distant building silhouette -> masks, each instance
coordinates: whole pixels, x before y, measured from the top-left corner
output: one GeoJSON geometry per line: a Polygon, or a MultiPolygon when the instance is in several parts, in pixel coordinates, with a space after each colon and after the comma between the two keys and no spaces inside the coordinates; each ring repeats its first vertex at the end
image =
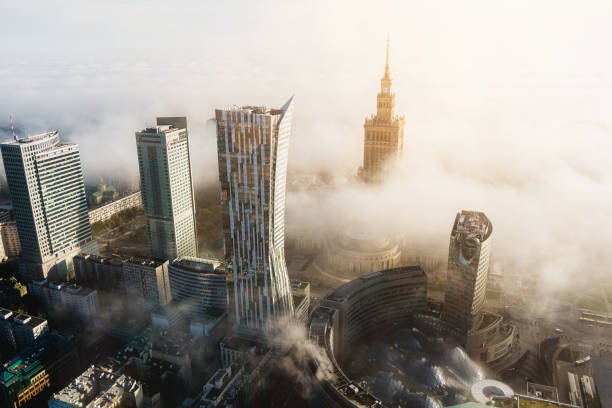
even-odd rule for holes
{"type": "Polygon", "coordinates": [[[395,94],[391,91],[392,81],[389,71],[389,40],[387,40],[386,62],[384,75],[381,79],[381,89],[377,96],[377,113],[367,118],[364,125],[364,152],[363,165],[359,170],[360,177],[367,182],[379,182],[383,180],[385,169],[391,166],[402,153],[404,138],[404,117],[395,115],[395,94]]]}

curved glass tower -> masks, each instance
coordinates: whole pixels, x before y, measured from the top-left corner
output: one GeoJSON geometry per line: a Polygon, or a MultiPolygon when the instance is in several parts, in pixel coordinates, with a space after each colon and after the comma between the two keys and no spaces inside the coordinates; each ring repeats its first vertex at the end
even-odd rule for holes
{"type": "Polygon", "coordinates": [[[223,216],[225,258],[232,271],[234,311],[238,330],[259,332],[268,330],[274,318],[293,313],[293,302],[284,253],[284,225],[285,191],[289,141],[291,132],[293,101],[293,96],[281,109],[249,106],[216,110],[220,194],[223,216]]]}
{"type": "Polygon", "coordinates": [[[463,345],[467,344],[469,335],[480,327],[482,322],[489,266],[490,249],[493,227],[490,221],[483,212],[468,211],[462,210],[456,217],[451,234],[449,248],[447,280],[447,286],[442,317],[463,345]]]}

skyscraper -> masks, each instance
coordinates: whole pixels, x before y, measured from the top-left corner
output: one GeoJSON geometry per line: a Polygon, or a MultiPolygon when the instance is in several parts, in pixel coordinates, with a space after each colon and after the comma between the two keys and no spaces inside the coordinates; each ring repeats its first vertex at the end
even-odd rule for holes
{"type": "Polygon", "coordinates": [[[148,128],[136,133],[142,200],[147,220],[147,233],[151,257],[171,260],[183,256],[197,256],[197,245],[193,188],[186,117],[171,117],[169,118],[157,118],[157,126],[148,128]]]}
{"type": "Polygon", "coordinates": [[[28,272],[31,278],[46,278],[49,272],[54,269],[61,275],[70,272],[72,263],[70,256],[76,253],[83,245],[92,241],[79,149],[76,144],[61,142],[57,131],[22,138],[1,144],[2,155],[13,208],[22,249],[22,262],[19,269],[23,272],[28,272]]]}
{"type": "Polygon", "coordinates": [[[284,252],[284,219],[286,178],[289,142],[292,122],[293,97],[280,109],[250,106],[216,110],[218,153],[219,157],[220,195],[223,217],[225,257],[233,272],[233,288],[235,313],[237,326],[247,332],[259,332],[267,330],[275,317],[293,313],[293,307],[290,282],[288,276],[284,252]]]}
{"type": "Polygon", "coordinates": [[[484,213],[464,210],[457,214],[451,234],[448,259],[447,286],[442,317],[461,343],[466,346],[470,333],[480,328],[483,317],[483,307],[485,300],[487,279],[488,275],[491,238],[493,228],[491,223],[484,213]]]}
{"type": "Polygon", "coordinates": [[[394,111],[395,107],[395,94],[391,91],[392,81],[389,71],[389,40],[387,40],[386,62],[384,75],[381,79],[381,87],[377,97],[377,113],[367,118],[364,125],[364,156],[363,165],[359,170],[360,177],[367,182],[381,182],[384,178],[384,170],[394,162],[402,153],[404,137],[404,125],[405,121],[403,116],[397,116],[394,111]]]}

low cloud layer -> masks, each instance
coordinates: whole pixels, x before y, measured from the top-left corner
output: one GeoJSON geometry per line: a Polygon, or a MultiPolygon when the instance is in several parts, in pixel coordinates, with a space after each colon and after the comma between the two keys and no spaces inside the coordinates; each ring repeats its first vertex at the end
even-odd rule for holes
{"type": "Polygon", "coordinates": [[[494,258],[526,276],[546,277],[548,287],[560,287],[593,277],[611,276],[612,202],[611,84],[612,61],[601,42],[609,36],[610,7],[604,3],[572,7],[570,3],[515,2],[508,9],[484,0],[455,7],[445,3],[446,14],[433,4],[398,2],[352,7],[323,3],[286,7],[270,2],[246,8],[232,25],[232,8],[181,3],[167,33],[142,34],[144,21],[160,21],[166,9],[154,11],[143,2],[110,4],[87,14],[79,3],[59,1],[57,8],[5,6],[9,17],[62,21],[61,27],[38,26],[38,35],[57,46],[41,46],[25,33],[7,49],[0,71],[0,131],[8,139],[8,116],[13,113],[19,134],[59,129],[63,137],[80,145],[87,180],[122,178],[138,183],[134,132],[154,122],[156,116],[187,115],[190,129],[195,183],[204,186],[218,181],[213,108],[239,104],[281,105],[294,93],[296,97],[294,132],[290,150],[290,179],[300,174],[325,173],[334,177],[334,188],[289,193],[287,202],[288,224],[311,226],[320,221],[323,235],[346,224],[367,220],[380,228],[423,242],[446,246],[455,213],[462,209],[483,210],[494,222],[494,258]],[[362,159],[363,119],[375,111],[375,99],[384,65],[385,32],[391,31],[391,66],[398,113],[406,115],[405,151],[397,173],[384,186],[367,188],[346,180],[355,175],[362,159]],[[94,20],[106,16],[117,24],[107,38],[94,20]],[[382,7],[395,11],[387,21],[373,21],[369,16],[382,7]]]}

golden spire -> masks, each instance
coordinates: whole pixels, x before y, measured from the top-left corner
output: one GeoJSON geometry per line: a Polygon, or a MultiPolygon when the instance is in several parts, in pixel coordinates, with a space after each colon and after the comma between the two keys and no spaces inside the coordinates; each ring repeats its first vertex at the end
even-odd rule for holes
{"type": "Polygon", "coordinates": [[[389,76],[389,33],[387,36],[387,40],[386,57],[385,74],[385,78],[389,76]]]}

